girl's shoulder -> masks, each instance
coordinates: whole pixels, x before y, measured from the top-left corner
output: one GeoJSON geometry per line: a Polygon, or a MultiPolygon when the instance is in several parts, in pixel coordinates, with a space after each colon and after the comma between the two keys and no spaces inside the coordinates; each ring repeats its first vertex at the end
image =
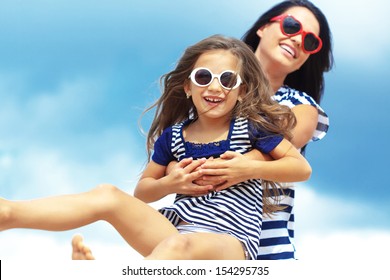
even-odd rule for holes
{"type": "Polygon", "coordinates": [[[166,134],[171,135],[173,133],[181,131],[187,124],[192,121],[191,119],[187,119],[187,120],[182,121],[175,124],[164,129],[161,135],[165,135],[166,134]]]}
{"type": "Polygon", "coordinates": [[[191,120],[186,120],[181,122],[180,122],[168,127],[164,129],[160,136],[158,137],[157,141],[161,143],[167,143],[165,144],[171,143],[173,138],[181,137],[179,136],[183,134],[182,133],[183,127],[191,120]]]}

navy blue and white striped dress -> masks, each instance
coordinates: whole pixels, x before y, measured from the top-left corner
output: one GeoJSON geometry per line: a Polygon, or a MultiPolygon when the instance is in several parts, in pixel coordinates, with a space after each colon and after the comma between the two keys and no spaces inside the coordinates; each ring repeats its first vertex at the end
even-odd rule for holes
{"type": "MultiPolygon", "coordinates": [[[[218,233],[230,234],[240,240],[246,248],[251,259],[256,259],[260,243],[260,237],[263,210],[261,180],[248,180],[218,192],[211,192],[205,196],[197,197],[182,195],[177,195],[173,206],[165,207],[159,211],[164,215],[176,226],[182,221],[218,233]]],[[[245,153],[255,148],[265,153],[269,153],[282,141],[283,137],[279,135],[272,135],[263,131],[254,131],[246,118],[238,118],[231,121],[228,138],[222,141],[205,144],[198,144],[186,142],[183,137],[183,128],[191,121],[187,121],[166,129],[156,141],[152,158],[154,162],[166,166],[173,160],[179,161],[187,157],[199,158],[212,156],[216,157],[228,150],[245,153]]]]}
{"type": "MultiPolygon", "coordinates": [[[[285,184],[284,188],[285,196],[279,197],[281,205],[287,208],[276,213],[272,217],[264,216],[263,221],[260,242],[260,248],[257,259],[261,260],[284,259],[295,259],[294,232],[294,224],[295,220],[294,211],[294,207],[295,189],[293,184],[285,184]]],[[[307,94],[291,88],[287,86],[282,86],[274,96],[274,98],[278,103],[292,108],[298,105],[305,104],[311,105],[316,107],[319,114],[317,128],[313,134],[311,141],[317,141],[323,138],[327,133],[329,125],[329,121],[328,117],[322,108],[307,94]]]]}

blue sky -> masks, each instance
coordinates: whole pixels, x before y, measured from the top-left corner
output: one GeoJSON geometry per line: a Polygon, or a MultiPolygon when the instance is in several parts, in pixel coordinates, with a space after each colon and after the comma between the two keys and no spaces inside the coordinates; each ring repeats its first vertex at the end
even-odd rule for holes
{"type": "MultiPolygon", "coordinates": [[[[131,193],[146,160],[145,139],[138,127],[138,120],[144,108],[152,103],[159,95],[159,77],[171,69],[186,47],[210,35],[218,33],[240,38],[261,13],[279,1],[242,1],[239,7],[235,1],[173,1],[136,1],[114,0],[107,1],[41,0],[34,1],[2,0],[0,7],[0,196],[12,199],[28,199],[44,196],[85,191],[102,182],[110,182],[131,193]]],[[[386,0],[372,0],[369,4],[350,0],[334,3],[324,0],[312,1],[319,6],[327,16],[333,32],[335,67],[326,77],[326,89],[322,105],[330,117],[331,125],[328,135],[323,140],[308,146],[307,156],[313,168],[312,178],[300,186],[297,195],[297,231],[298,252],[303,258],[333,255],[331,251],[323,254],[331,246],[350,256],[357,242],[369,256],[378,253],[368,244],[376,243],[390,247],[390,205],[387,201],[390,196],[387,174],[390,152],[386,144],[390,131],[388,109],[390,93],[387,87],[390,71],[387,64],[390,58],[390,34],[384,22],[390,5],[386,0]]],[[[130,249],[110,227],[102,222],[76,231],[61,233],[49,233],[24,230],[14,230],[1,233],[0,258],[21,256],[21,251],[10,245],[15,238],[30,248],[30,253],[23,251],[23,257],[33,256],[35,245],[42,249],[57,247],[57,257],[65,259],[69,256],[68,242],[73,232],[82,232],[95,247],[99,257],[104,258],[104,253],[114,249],[126,256],[130,249]]],[[[148,123],[147,118],[143,123],[146,130],[148,123]]]]}

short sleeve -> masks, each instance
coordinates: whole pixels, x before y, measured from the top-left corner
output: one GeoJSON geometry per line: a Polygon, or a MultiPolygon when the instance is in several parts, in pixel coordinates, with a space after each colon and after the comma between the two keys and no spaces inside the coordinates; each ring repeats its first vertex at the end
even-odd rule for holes
{"type": "Polygon", "coordinates": [[[282,86],[277,92],[274,96],[274,98],[279,104],[287,106],[290,108],[292,108],[298,105],[304,105],[304,104],[313,106],[317,108],[318,112],[318,120],[316,129],[313,133],[311,141],[316,141],[320,140],[326,136],[329,126],[329,118],[325,112],[321,107],[312,97],[305,93],[291,88],[287,86],[282,86]]]}
{"type": "Polygon", "coordinates": [[[264,130],[260,130],[259,128],[255,128],[250,122],[249,127],[250,131],[249,135],[250,135],[253,148],[257,149],[262,152],[267,154],[271,152],[274,148],[280,144],[284,137],[282,135],[278,134],[273,134],[264,130]]]}
{"type": "Polygon", "coordinates": [[[172,127],[165,129],[161,135],[156,141],[154,145],[154,151],[152,156],[152,160],[158,164],[165,166],[167,166],[171,161],[175,160],[175,159],[172,153],[171,147],[172,131],[172,127]]]}

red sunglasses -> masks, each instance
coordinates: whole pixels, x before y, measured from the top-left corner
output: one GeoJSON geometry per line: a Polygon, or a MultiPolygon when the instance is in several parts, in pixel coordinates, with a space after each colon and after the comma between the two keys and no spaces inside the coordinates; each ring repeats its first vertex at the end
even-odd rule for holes
{"type": "Polygon", "coordinates": [[[315,34],[311,32],[304,32],[301,22],[296,19],[291,15],[285,14],[271,18],[270,22],[279,21],[280,23],[280,29],[282,33],[286,36],[291,37],[296,35],[301,34],[303,43],[302,48],[305,53],[312,54],[319,52],[322,47],[322,40],[315,34]]]}

